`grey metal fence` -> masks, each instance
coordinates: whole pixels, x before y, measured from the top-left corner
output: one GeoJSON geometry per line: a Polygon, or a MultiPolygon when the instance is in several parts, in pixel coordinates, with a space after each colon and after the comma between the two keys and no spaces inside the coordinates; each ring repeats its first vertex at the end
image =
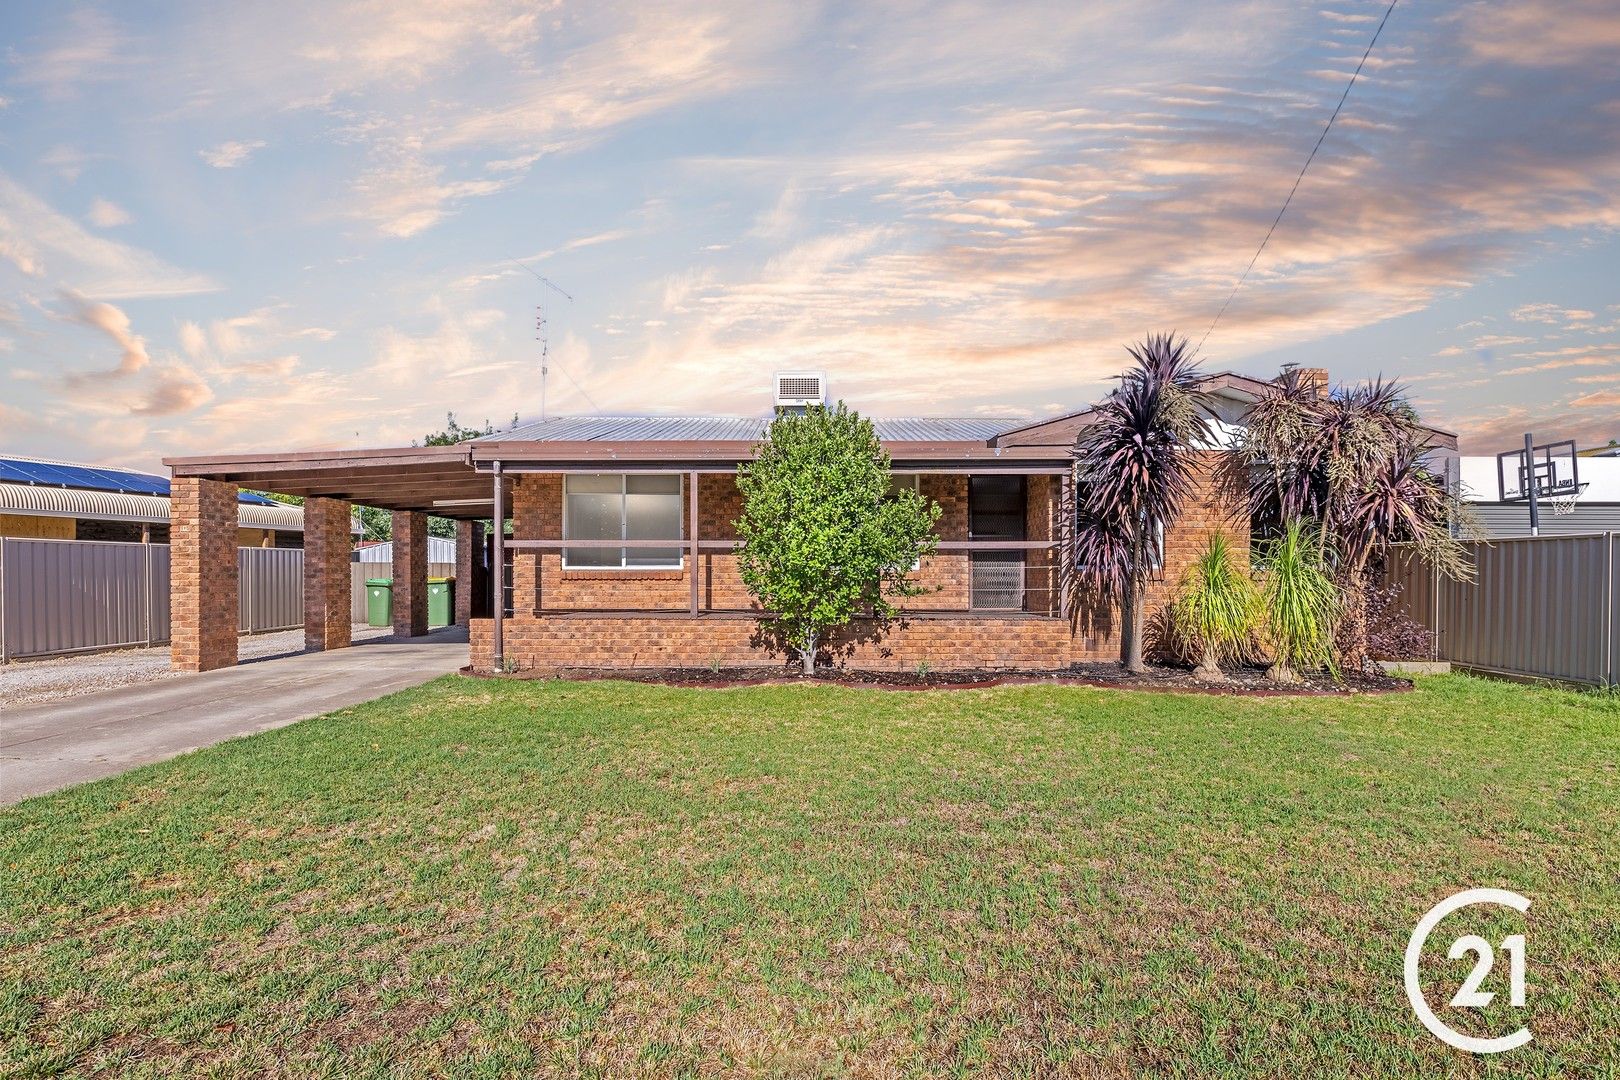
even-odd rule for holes
{"type": "Polygon", "coordinates": [[[1386,566],[1386,578],[1400,587],[1401,605],[1406,614],[1435,633],[1438,657],[1481,671],[1603,686],[1620,684],[1620,543],[1613,532],[1573,536],[1542,536],[1467,542],[1478,573],[1474,581],[1460,583],[1442,578],[1401,549],[1386,566]]]}
{"type": "MultiPolygon", "coordinates": [[[[392,572],[391,563],[367,562],[356,561],[351,563],[351,619],[354,624],[366,623],[368,619],[366,588],[365,583],[368,578],[391,578],[392,572]]],[[[453,577],[456,572],[455,562],[428,562],[428,577],[453,577]]]]}
{"type": "MultiPolygon", "coordinates": [[[[0,538],[0,660],[167,643],[170,636],[170,550],[168,545],[0,538]]],[[[302,549],[238,548],[240,631],[249,633],[296,628],[303,625],[302,549]]]]}
{"type": "Polygon", "coordinates": [[[238,548],[239,593],[239,632],[254,633],[303,627],[303,553],[302,549],[238,548]]]}

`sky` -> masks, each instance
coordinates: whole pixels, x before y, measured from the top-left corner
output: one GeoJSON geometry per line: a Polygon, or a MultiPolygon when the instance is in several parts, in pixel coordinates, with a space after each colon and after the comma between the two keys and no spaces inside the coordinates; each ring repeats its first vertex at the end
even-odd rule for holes
{"type": "MultiPolygon", "coordinates": [[[[535,305],[543,305],[552,360],[548,412],[764,414],[775,369],[825,370],[832,393],[869,415],[1050,415],[1085,407],[1126,363],[1125,344],[1157,330],[1202,337],[1275,215],[1384,12],[1384,3],[1031,2],[555,3],[330,0],[268,4],[12,3],[0,7],[0,450],[145,468],[170,455],[408,444],[445,424],[535,418],[542,408],[535,305]]],[[[1612,0],[1524,0],[1515,4],[1408,2],[1399,5],[1266,251],[1201,349],[1206,368],[1270,377],[1284,362],[1329,368],[1334,380],[1397,377],[1430,422],[1460,432],[1464,452],[1495,453],[1532,432],[1591,445],[1620,437],[1620,9],[1612,0]]]]}

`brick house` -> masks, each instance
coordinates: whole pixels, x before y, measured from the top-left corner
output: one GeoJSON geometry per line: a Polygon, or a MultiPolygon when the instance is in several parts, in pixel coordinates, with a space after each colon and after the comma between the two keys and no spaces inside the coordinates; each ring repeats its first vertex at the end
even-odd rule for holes
{"type": "MultiPolygon", "coordinates": [[[[426,514],[458,519],[456,621],[468,627],[473,668],[781,666],[787,653],[762,636],[756,608],[737,571],[733,522],[742,510],[735,475],[766,427],[764,418],[680,417],[554,417],[457,446],[173,459],[177,548],[189,545],[196,572],[176,581],[174,664],[195,671],[234,662],[235,632],[208,597],[234,593],[234,565],[206,543],[239,485],[306,496],[306,640],[313,649],[348,643],[347,562],[322,542],[324,521],[337,528],[353,502],[394,510],[395,631],[425,633],[426,514]],[[509,535],[483,536],[483,520],[508,520],[509,535]],[[505,567],[498,606],[490,567],[505,567]],[[195,515],[195,528],[180,529],[181,508],[195,515]]],[[[1008,419],[875,419],[877,431],[892,459],[895,484],[911,485],[941,506],[937,551],[919,562],[914,577],[925,589],[889,628],[858,624],[830,645],[834,662],[864,669],[1051,668],[1119,655],[1117,614],[1066,589],[1068,535],[1076,494],[1072,447],[1091,409],[1031,424],[1008,419]]],[[[1163,539],[1162,579],[1148,592],[1149,614],[1163,605],[1209,533],[1220,528],[1246,544],[1249,526],[1223,499],[1217,479],[1220,461],[1264,382],[1226,373],[1207,378],[1222,437],[1201,453],[1201,481],[1183,516],[1163,539]]],[[[778,376],[778,406],[784,389],[808,389],[778,376]]]]}

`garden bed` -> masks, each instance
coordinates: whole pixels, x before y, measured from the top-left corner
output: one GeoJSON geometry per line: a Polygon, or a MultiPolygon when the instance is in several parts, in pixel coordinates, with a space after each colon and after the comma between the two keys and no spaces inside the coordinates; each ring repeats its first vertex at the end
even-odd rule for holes
{"type": "Polygon", "coordinates": [[[1052,670],[984,669],[965,671],[884,671],[825,668],[808,678],[793,669],[753,667],[717,668],[559,668],[491,675],[462,668],[462,674],[495,679],[591,681],[613,679],[667,686],[715,689],[804,683],[897,690],[978,689],[1004,685],[1054,683],[1122,689],[1251,696],[1305,695],[1309,696],[1399,692],[1413,689],[1411,679],[1381,675],[1347,674],[1337,683],[1324,673],[1303,676],[1299,684],[1284,687],[1266,679],[1264,668],[1242,668],[1228,672],[1226,683],[1209,683],[1193,679],[1191,669],[1151,664],[1146,672],[1134,676],[1115,662],[1091,662],[1052,670]]]}

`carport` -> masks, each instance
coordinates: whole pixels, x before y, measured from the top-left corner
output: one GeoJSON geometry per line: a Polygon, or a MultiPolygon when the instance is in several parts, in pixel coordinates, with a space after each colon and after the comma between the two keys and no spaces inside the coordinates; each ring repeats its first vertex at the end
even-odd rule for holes
{"type": "Polygon", "coordinates": [[[472,614],[475,574],[482,571],[483,521],[496,516],[491,476],[474,471],[467,445],[364,450],[242,454],[164,459],[172,474],[171,579],[172,663],[177,669],[203,672],[237,663],[237,616],[236,505],[238,488],[244,487],[303,497],[305,531],[304,600],[306,648],[313,650],[339,649],[350,645],[351,580],[349,526],[355,503],[392,511],[394,600],[393,629],[396,636],[413,637],[427,633],[428,514],[457,521],[457,578],[455,624],[467,626],[472,614]]]}

